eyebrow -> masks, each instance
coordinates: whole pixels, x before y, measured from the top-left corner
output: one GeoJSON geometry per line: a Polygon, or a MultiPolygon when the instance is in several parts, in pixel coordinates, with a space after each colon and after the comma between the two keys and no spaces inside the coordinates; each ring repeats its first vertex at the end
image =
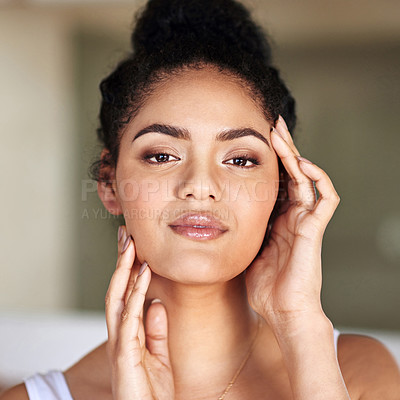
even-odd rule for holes
{"type": "MultiPolygon", "coordinates": [[[[134,136],[132,142],[141,136],[147,133],[154,132],[163,134],[168,135],[174,137],[178,139],[187,140],[191,140],[191,135],[189,131],[184,128],[161,124],[153,124],[141,130],[134,136]]],[[[253,136],[264,142],[270,149],[271,147],[268,141],[262,134],[251,128],[241,128],[235,129],[224,130],[218,133],[215,140],[220,142],[233,140],[242,137],[249,136],[253,136]]]]}

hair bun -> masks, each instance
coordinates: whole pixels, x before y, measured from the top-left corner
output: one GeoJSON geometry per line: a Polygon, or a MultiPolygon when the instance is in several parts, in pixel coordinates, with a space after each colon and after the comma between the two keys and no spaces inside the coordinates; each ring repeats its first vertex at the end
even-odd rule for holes
{"type": "Polygon", "coordinates": [[[241,4],[233,0],[149,0],[146,6],[136,17],[136,25],[131,38],[132,46],[135,54],[150,55],[171,51],[183,53],[189,49],[193,51],[197,47],[202,47],[201,54],[206,47],[210,52],[238,52],[242,57],[247,55],[258,58],[261,62],[267,65],[271,63],[271,50],[268,42],[261,28],[253,22],[247,9],[241,4]]]}

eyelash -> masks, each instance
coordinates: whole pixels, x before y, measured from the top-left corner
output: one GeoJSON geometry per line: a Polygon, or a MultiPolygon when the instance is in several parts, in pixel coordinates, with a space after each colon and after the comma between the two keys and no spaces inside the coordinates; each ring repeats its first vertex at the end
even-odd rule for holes
{"type": "MultiPolygon", "coordinates": [[[[240,168],[247,169],[253,168],[258,165],[260,164],[259,160],[255,158],[251,157],[247,154],[239,154],[229,160],[235,160],[240,159],[252,162],[254,164],[251,166],[243,166],[229,163],[228,165],[232,165],[236,166],[240,168]]],[[[162,162],[158,162],[150,161],[150,159],[156,156],[162,155],[167,156],[171,156],[170,154],[166,153],[153,153],[149,154],[146,154],[143,156],[143,160],[148,163],[151,164],[163,164],[171,161],[162,162]]],[[[180,161],[178,160],[171,160],[174,161],[180,161]]]]}

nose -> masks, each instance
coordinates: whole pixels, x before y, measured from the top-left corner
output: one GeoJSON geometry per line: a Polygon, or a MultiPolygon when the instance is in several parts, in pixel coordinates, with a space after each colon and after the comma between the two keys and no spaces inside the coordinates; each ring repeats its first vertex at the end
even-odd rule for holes
{"type": "Polygon", "coordinates": [[[209,166],[204,164],[202,165],[193,165],[187,168],[184,173],[180,178],[178,185],[178,198],[183,200],[192,197],[197,200],[203,200],[212,199],[217,201],[220,200],[220,189],[215,175],[209,166]]]}

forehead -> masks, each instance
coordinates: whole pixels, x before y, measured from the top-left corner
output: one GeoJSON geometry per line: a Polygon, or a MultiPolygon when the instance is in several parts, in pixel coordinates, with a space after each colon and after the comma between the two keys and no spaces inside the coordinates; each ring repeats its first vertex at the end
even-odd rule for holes
{"type": "Polygon", "coordinates": [[[200,128],[204,131],[208,128],[214,132],[219,129],[242,127],[247,126],[260,129],[267,129],[268,124],[262,111],[250,95],[248,90],[235,78],[210,68],[205,68],[200,70],[188,70],[172,76],[156,87],[132,122],[131,129],[139,129],[144,126],[154,123],[160,123],[183,126],[194,132],[200,128]]]}

